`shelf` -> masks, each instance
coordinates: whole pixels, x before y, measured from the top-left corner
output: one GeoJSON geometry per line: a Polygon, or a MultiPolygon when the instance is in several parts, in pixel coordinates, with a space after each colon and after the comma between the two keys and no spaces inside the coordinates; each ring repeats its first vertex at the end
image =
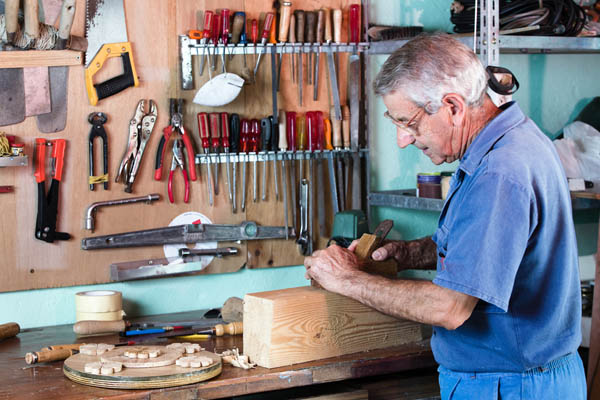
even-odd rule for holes
{"type": "MultiPolygon", "coordinates": [[[[554,36],[550,37],[540,36],[525,36],[499,35],[501,53],[572,53],[576,52],[581,53],[595,53],[600,52],[600,37],[562,37],[554,36]]],[[[370,43],[368,54],[390,54],[405,44],[409,39],[403,40],[383,41],[370,43]]],[[[457,40],[470,47],[474,44],[472,35],[468,36],[454,36],[457,40]]],[[[478,48],[480,47],[479,38],[478,40],[478,48]]]]}
{"type": "Polygon", "coordinates": [[[32,67],[55,66],[73,66],[82,65],[83,61],[82,52],[71,50],[16,50],[14,51],[0,51],[0,68],[13,68],[32,67]]]}
{"type": "Polygon", "coordinates": [[[16,157],[9,156],[5,157],[0,157],[0,167],[12,167],[27,166],[28,164],[28,157],[26,156],[22,156],[16,157]]]}
{"type": "Polygon", "coordinates": [[[405,189],[407,190],[388,191],[372,192],[368,194],[369,206],[379,206],[399,208],[420,210],[440,212],[443,207],[444,201],[440,199],[424,198],[416,197],[416,189],[405,189]]]}
{"type": "MultiPolygon", "coordinates": [[[[341,149],[343,150],[320,151],[318,150],[313,152],[307,151],[299,151],[293,152],[289,151],[283,152],[254,152],[234,154],[220,153],[196,154],[195,159],[196,164],[237,162],[274,161],[280,161],[284,159],[285,154],[285,161],[300,160],[322,160],[344,158],[350,158],[356,151],[341,149]]],[[[359,156],[364,158],[368,156],[368,149],[360,149],[358,152],[359,156]]]]}

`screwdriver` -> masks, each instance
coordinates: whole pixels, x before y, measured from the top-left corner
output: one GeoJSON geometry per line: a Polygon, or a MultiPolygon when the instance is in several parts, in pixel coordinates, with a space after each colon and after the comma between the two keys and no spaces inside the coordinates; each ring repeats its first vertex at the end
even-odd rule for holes
{"type": "Polygon", "coordinates": [[[305,15],[303,10],[295,10],[294,14],[296,18],[296,40],[301,44],[298,57],[298,61],[297,65],[298,69],[298,85],[299,101],[299,105],[302,106],[303,102],[303,60],[302,55],[303,53],[302,48],[304,41],[304,31],[305,15]]]}
{"type": "Polygon", "coordinates": [[[253,74],[256,79],[256,75],[259,66],[262,54],[265,52],[265,48],[269,35],[273,21],[274,14],[270,12],[266,14],[262,32],[261,41],[262,49],[258,56],[255,67],[253,73],[253,74]]]}
{"type": "Polygon", "coordinates": [[[317,159],[317,175],[315,181],[317,190],[316,194],[317,198],[317,208],[319,227],[319,233],[320,237],[326,237],[325,226],[325,201],[323,188],[323,184],[318,181],[323,179],[323,160],[322,162],[325,136],[325,123],[322,111],[316,111],[315,115],[317,127],[317,134],[316,151],[319,152],[317,159]]]}
{"type": "Polygon", "coordinates": [[[329,118],[324,118],[324,147],[328,152],[327,156],[328,162],[328,169],[330,186],[331,200],[333,213],[334,217],[339,211],[339,203],[336,180],[336,175],[334,165],[334,161],[333,157],[334,155],[332,151],[334,149],[332,143],[332,129],[331,122],[329,118]]]}
{"type": "MultiPolygon", "coordinates": [[[[240,118],[238,114],[232,114],[230,118],[230,151],[234,154],[238,154],[240,147],[240,140],[241,122],[240,118]]],[[[238,158],[238,162],[233,162],[233,185],[232,192],[233,190],[232,201],[232,212],[235,213],[237,212],[237,166],[239,162],[240,158],[238,158]]]]}
{"type": "Polygon", "coordinates": [[[316,54],[316,58],[314,74],[313,81],[314,79],[313,96],[313,101],[317,101],[318,95],[318,89],[319,77],[321,45],[323,41],[324,34],[325,14],[325,10],[321,9],[318,12],[317,24],[316,33],[316,42],[318,45],[318,50],[316,54]]]}
{"type": "MultiPolygon", "coordinates": [[[[244,12],[235,12],[233,18],[231,38],[231,42],[235,45],[246,42],[245,25],[246,20],[244,12]],[[243,35],[243,41],[241,40],[243,35]]],[[[230,57],[230,61],[233,57],[233,48],[230,57]]],[[[245,60],[245,47],[243,48],[244,56],[244,62],[245,60]]]]}
{"type": "Polygon", "coordinates": [[[263,118],[261,121],[261,137],[260,139],[261,143],[260,150],[264,157],[263,164],[262,187],[262,193],[261,200],[266,202],[267,172],[267,168],[268,164],[267,159],[267,151],[269,150],[272,132],[271,121],[267,118],[263,118]]]}
{"type": "MultiPolygon", "coordinates": [[[[314,153],[317,149],[318,134],[316,117],[315,112],[306,112],[306,127],[308,140],[309,174],[309,217],[308,226],[310,239],[314,238],[314,230],[313,226],[314,214],[314,193],[315,181],[314,160],[313,162],[314,153]]],[[[313,253],[311,247],[312,240],[309,243],[309,254],[313,253]]]]}
{"type": "Polygon", "coordinates": [[[222,18],[220,14],[215,14],[213,18],[213,22],[212,43],[215,45],[212,57],[213,61],[211,67],[212,70],[215,71],[217,62],[216,55],[217,57],[219,39],[221,32],[222,18]]]}
{"type": "Polygon", "coordinates": [[[230,150],[230,134],[229,117],[226,112],[220,112],[221,121],[221,125],[222,145],[224,152],[226,156],[226,174],[228,189],[229,200],[231,204],[233,199],[231,183],[230,164],[230,158],[229,154],[230,150]]]}
{"type": "Polygon", "coordinates": [[[250,139],[250,123],[246,118],[241,121],[240,149],[240,150],[244,155],[244,162],[242,166],[242,196],[241,209],[243,213],[245,211],[246,195],[246,189],[247,173],[246,168],[248,159],[247,157],[250,147],[249,143],[250,139]]]}
{"type": "MultiPolygon", "coordinates": [[[[279,27],[278,38],[279,42],[284,44],[287,42],[290,25],[291,9],[292,3],[288,1],[284,1],[281,6],[280,11],[280,22],[279,27]]],[[[279,57],[279,66],[277,82],[278,89],[279,91],[279,85],[281,72],[281,68],[283,56],[283,47],[279,57]]]]}
{"type": "Polygon", "coordinates": [[[219,195],[219,182],[218,178],[219,174],[219,148],[221,139],[220,136],[220,117],[219,113],[214,112],[209,114],[210,127],[211,139],[211,153],[209,157],[210,164],[214,164],[214,191],[215,195],[219,195]],[[213,163],[212,158],[213,153],[214,155],[215,153],[217,161],[213,163]]]}
{"type": "MultiPolygon", "coordinates": [[[[296,29],[296,20],[295,15],[292,14],[290,17],[289,32],[289,43],[293,45],[296,41],[295,33],[296,29]]],[[[291,74],[292,82],[296,84],[296,59],[295,50],[292,46],[292,53],[290,53],[291,63],[291,74]]]]}
{"type": "Polygon", "coordinates": [[[304,152],[307,147],[308,139],[306,135],[306,125],[305,116],[299,113],[296,117],[296,147],[298,152],[302,152],[300,159],[299,178],[304,180],[304,174],[303,170],[304,162],[304,152]]]}
{"type": "Polygon", "coordinates": [[[332,105],[330,113],[330,117],[332,132],[332,143],[334,148],[336,152],[337,162],[336,164],[337,168],[337,180],[336,178],[339,207],[339,211],[343,211],[345,206],[345,202],[344,187],[343,183],[344,181],[344,176],[343,161],[340,153],[342,149],[342,134],[341,121],[335,118],[335,109],[332,105]]]}
{"type": "Polygon", "coordinates": [[[204,46],[202,50],[202,54],[200,64],[200,75],[202,75],[204,68],[206,59],[210,56],[208,54],[209,52],[206,46],[208,41],[211,37],[212,30],[213,18],[214,13],[211,11],[206,11],[204,15],[204,25],[202,37],[200,44],[204,46]]]}
{"type": "Polygon", "coordinates": [[[256,62],[257,45],[258,35],[258,22],[256,19],[252,19],[251,22],[251,31],[250,35],[251,41],[254,47],[254,61],[256,62]]]}
{"type": "Polygon", "coordinates": [[[199,112],[197,116],[200,138],[201,138],[202,146],[207,162],[206,164],[207,168],[207,185],[209,201],[209,205],[213,206],[212,189],[212,178],[210,164],[210,157],[209,153],[210,149],[210,142],[208,114],[204,112],[199,112]]]}
{"type": "Polygon", "coordinates": [[[229,37],[230,21],[230,9],[222,9],[221,12],[221,41],[223,45],[223,50],[221,58],[222,62],[222,72],[225,73],[226,71],[225,59],[225,55],[229,37]]]}
{"type": "Polygon", "coordinates": [[[278,147],[282,155],[282,175],[284,211],[284,219],[286,231],[286,241],[288,238],[288,212],[287,189],[287,183],[288,177],[286,165],[286,152],[288,147],[287,138],[287,134],[286,130],[287,124],[286,112],[282,110],[279,114],[279,128],[278,147]]]}
{"type": "Polygon", "coordinates": [[[271,126],[271,138],[269,142],[269,150],[273,155],[273,166],[274,176],[275,198],[277,202],[279,199],[278,175],[277,160],[277,154],[279,138],[279,123],[275,119],[275,118],[272,114],[269,119],[271,126]]]}
{"type": "Polygon", "coordinates": [[[261,134],[261,129],[260,122],[256,119],[252,119],[250,127],[249,146],[249,152],[254,153],[253,166],[253,202],[257,202],[257,172],[258,144],[261,134]]]}
{"type": "Polygon", "coordinates": [[[306,37],[305,41],[311,45],[310,50],[308,56],[307,81],[310,86],[312,82],[313,62],[312,64],[313,56],[312,58],[313,52],[312,45],[315,41],[316,37],[315,27],[316,28],[316,13],[308,10],[305,14],[306,24],[306,37]]]}
{"type": "Polygon", "coordinates": [[[291,172],[291,206],[294,230],[298,235],[296,213],[297,204],[296,189],[298,184],[296,174],[295,160],[296,144],[296,112],[286,112],[286,133],[287,143],[291,152],[291,160],[290,164],[291,172]]]}

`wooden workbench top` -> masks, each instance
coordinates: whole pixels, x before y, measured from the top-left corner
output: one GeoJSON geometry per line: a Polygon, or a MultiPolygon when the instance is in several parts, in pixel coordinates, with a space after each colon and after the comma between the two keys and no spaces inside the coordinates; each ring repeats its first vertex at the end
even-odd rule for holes
{"type": "MultiPolygon", "coordinates": [[[[316,384],[384,374],[426,367],[430,367],[435,365],[428,341],[381,350],[360,353],[273,369],[269,369],[258,367],[248,371],[224,365],[222,373],[217,378],[197,384],[165,389],[141,390],[116,390],[99,388],[77,384],[64,377],[62,370],[63,361],[44,364],[27,365],[24,360],[25,354],[50,345],[73,343],[86,343],[86,338],[78,339],[72,330],[72,325],[62,325],[20,333],[18,336],[0,341],[0,399],[43,399],[58,398],[64,400],[98,398],[113,399],[148,399],[159,394],[168,398],[172,395],[178,398],[196,398],[213,399],[316,384]]],[[[210,351],[221,352],[226,349],[236,347],[242,350],[242,336],[216,338],[197,342],[210,351]]],[[[115,343],[119,341],[118,335],[87,337],[87,342],[115,343]]]]}

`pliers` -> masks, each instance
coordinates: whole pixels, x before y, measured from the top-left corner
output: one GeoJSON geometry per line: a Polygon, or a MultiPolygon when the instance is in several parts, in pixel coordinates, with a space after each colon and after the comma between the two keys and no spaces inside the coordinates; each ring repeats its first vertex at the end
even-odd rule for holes
{"type": "Polygon", "coordinates": [[[140,165],[142,156],[153,129],[158,113],[156,104],[153,100],[149,100],[149,109],[147,113],[145,110],[146,100],[140,100],[136,108],[133,118],[130,120],[128,141],[125,153],[119,166],[115,181],[118,182],[122,179],[126,186],[124,191],[128,193],[132,193],[132,187],[140,165]]]}
{"type": "Polygon", "coordinates": [[[175,170],[179,167],[181,168],[185,185],[185,189],[184,202],[188,204],[189,198],[189,182],[188,175],[186,170],[185,165],[182,148],[183,148],[182,139],[175,139],[173,146],[173,154],[170,172],[168,182],[168,194],[170,202],[174,204],[174,200],[172,188],[172,183],[175,170]]]}
{"type": "Polygon", "coordinates": [[[38,206],[35,233],[35,237],[40,240],[51,243],[57,240],[70,240],[71,234],[56,231],[59,195],[59,184],[62,178],[62,174],[64,162],[64,153],[66,145],[66,139],[60,139],[48,140],[41,138],[36,138],[35,161],[35,170],[34,174],[38,187],[38,206]],[[47,194],[45,189],[45,170],[46,146],[52,146],[52,154],[51,152],[53,170],[51,183],[47,194]]]}
{"type": "Polygon", "coordinates": [[[197,179],[195,168],[195,152],[189,135],[183,126],[183,117],[182,113],[183,103],[183,99],[179,98],[180,99],[170,98],[170,125],[163,129],[163,136],[162,136],[157,149],[155,164],[155,180],[161,180],[162,176],[162,168],[165,149],[172,133],[174,132],[178,132],[183,140],[189,161],[190,169],[190,178],[193,182],[197,179]]]}

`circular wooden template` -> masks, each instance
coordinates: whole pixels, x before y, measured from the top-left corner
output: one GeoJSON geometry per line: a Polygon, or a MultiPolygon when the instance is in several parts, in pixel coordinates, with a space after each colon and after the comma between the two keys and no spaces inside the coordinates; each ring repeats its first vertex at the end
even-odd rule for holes
{"type": "Polygon", "coordinates": [[[122,363],[124,367],[131,368],[145,368],[165,366],[176,363],[174,362],[185,353],[185,347],[183,350],[171,348],[169,349],[164,346],[122,346],[106,352],[100,355],[100,360],[104,362],[117,362],[122,363]],[[151,351],[160,351],[158,357],[150,358],[131,358],[124,355],[125,352],[149,352],[151,351]]]}
{"type": "Polygon", "coordinates": [[[141,368],[129,368],[125,367],[119,372],[112,375],[101,375],[86,373],[84,369],[87,363],[100,361],[100,356],[94,356],[79,354],[74,355],[65,360],[63,367],[63,372],[65,376],[75,382],[90,386],[118,389],[140,389],[172,387],[200,382],[210,379],[220,374],[222,369],[221,357],[213,353],[202,351],[193,354],[210,358],[215,362],[208,367],[191,368],[179,367],[174,364],[165,366],[141,368]]]}

